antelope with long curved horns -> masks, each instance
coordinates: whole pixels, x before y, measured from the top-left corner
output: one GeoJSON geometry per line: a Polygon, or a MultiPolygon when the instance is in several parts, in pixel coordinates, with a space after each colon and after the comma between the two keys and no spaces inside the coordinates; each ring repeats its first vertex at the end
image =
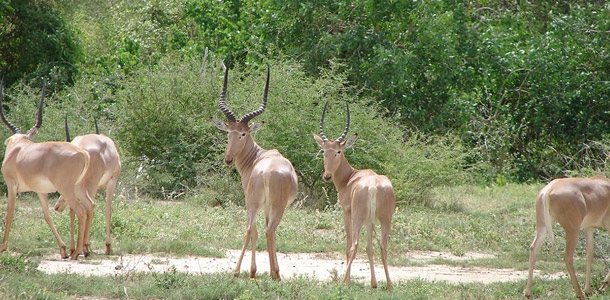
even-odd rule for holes
{"type": "Polygon", "coordinates": [[[59,244],[61,258],[67,258],[66,247],[55,227],[49,212],[48,201],[48,194],[56,191],[60,193],[67,203],[75,212],[78,218],[79,233],[76,250],[71,253],[71,259],[76,259],[83,250],[84,237],[86,236],[86,226],[89,216],[92,212],[93,204],[81,182],[89,165],[89,156],[87,152],[69,143],[63,142],[50,142],[36,143],[31,140],[42,124],[42,111],[45,92],[45,85],[43,85],[42,94],[39,104],[37,122],[27,134],[21,134],[18,127],[6,120],[2,110],[3,81],[0,85],[0,117],[14,134],[5,141],[6,149],[4,160],[2,166],[2,173],[6,182],[8,191],[8,202],[4,236],[0,248],[0,252],[5,251],[14,214],[16,198],[19,192],[33,191],[38,194],[45,219],[59,244]]]}
{"type": "Polygon", "coordinates": [[[228,120],[228,124],[218,119],[212,119],[215,126],[228,133],[228,141],[224,163],[229,166],[235,164],[237,169],[241,176],[245,197],[247,220],[243,246],[234,274],[238,278],[244,253],[250,241],[252,250],[250,277],[254,279],[256,271],[255,255],[258,235],[255,221],[258,210],[263,209],[266,222],[266,235],[270,266],[270,274],[273,280],[280,280],[279,267],[276,252],[276,229],[280,222],[286,208],[296,197],[298,181],[295,170],[289,160],[283,157],[277,149],[266,150],[257,145],[252,136],[253,133],[261,128],[264,122],[257,122],[249,125],[248,122],[265,111],[269,85],[269,68],[268,68],[262,103],[258,109],[247,114],[238,120],[233,113],[227,107],[225,103],[228,77],[228,68],[225,67],[223,86],[218,105],[228,120]]]}
{"type": "Polygon", "coordinates": [[[386,176],[380,175],[369,169],[359,170],[353,168],[345,158],[344,150],[352,146],[357,138],[356,134],[345,140],[350,124],[350,116],[349,105],[346,103],[347,117],[345,129],[341,136],[334,141],[327,139],[323,131],[324,119],[328,103],[326,101],[319,126],[320,136],[313,134],[314,138],[323,151],[324,163],[323,180],[333,182],[338,192],[338,198],[342,208],[347,244],[346,248],[347,268],[342,283],[350,283],[350,269],[357,252],[359,236],[363,225],[367,225],[367,252],[371,274],[371,286],[376,289],[377,283],[375,278],[372,243],[375,225],[380,224],[381,228],[381,256],[384,267],[388,290],[392,290],[392,286],[387,265],[387,244],[396,203],[394,192],[391,182],[386,176]]]}
{"type": "MultiPolygon", "coordinates": [[[[121,162],[119,154],[115,144],[113,140],[107,136],[99,133],[97,119],[94,119],[96,134],[89,134],[82,136],[78,136],[71,141],[68,127],[67,116],[65,116],[65,123],[66,141],[88,152],[90,157],[90,162],[88,171],[83,179],[83,183],[86,188],[89,195],[93,198],[96,194],[98,189],[105,190],[106,196],[106,207],[105,211],[106,231],[106,254],[112,253],[111,242],[111,234],[112,198],[115,192],[121,170],[121,162]]],[[[70,228],[71,232],[70,251],[74,250],[74,212],[71,208],[70,212],[71,224],[70,228]]],[[[61,212],[65,209],[66,203],[61,196],[54,207],[57,212],[61,212]]],[[[90,227],[84,243],[86,251],[90,252],[90,227]]]]}

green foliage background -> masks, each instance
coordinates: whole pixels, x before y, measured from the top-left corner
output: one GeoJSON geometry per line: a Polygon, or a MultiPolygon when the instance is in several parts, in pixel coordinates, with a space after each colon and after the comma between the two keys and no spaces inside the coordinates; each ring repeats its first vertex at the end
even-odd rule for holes
{"type": "Polygon", "coordinates": [[[321,102],[331,101],[327,131],[339,134],[344,122],[344,102],[350,102],[353,113],[351,132],[361,136],[347,158],[358,168],[371,168],[392,178],[401,202],[427,202],[430,187],[468,182],[491,184],[545,180],[562,176],[587,175],[607,170],[610,111],[610,4],[604,1],[381,1],[261,1],[257,0],[81,1],[74,0],[13,2],[0,0],[0,40],[6,40],[0,61],[2,72],[12,77],[5,104],[11,118],[24,127],[32,120],[40,74],[44,74],[53,83],[39,140],[62,139],[61,120],[65,112],[75,121],[75,134],[90,132],[92,115],[101,116],[104,131],[117,140],[126,166],[122,182],[126,193],[149,193],[172,199],[189,192],[202,196],[210,205],[242,200],[235,170],[220,165],[226,138],[209,124],[209,118],[222,116],[215,105],[221,84],[220,60],[228,60],[231,70],[228,105],[239,114],[257,108],[262,90],[264,67],[268,63],[273,71],[268,112],[258,118],[267,122],[255,138],[264,148],[278,148],[297,167],[301,183],[299,201],[323,206],[334,201],[331,185],[320,183],[322,165],[310,132],[316,132],[321,102]],[[21,31],[22,36],[9,35],[18,24],[32,24],[13,17],[21,11],[43,12],[39,7],[48,7],[38,19],[55,30],[41,37],[60,46],[42,48],[45,43],[18,44],[36,30],[21,31]],[[15,45],[11,53],[28,54],[14,62],[8,59],[6,45],[15,45]],[[22,61],[32,68],[20,70],[22,61]],[[49,64],[60,59],[68,64],[49,64]]]}

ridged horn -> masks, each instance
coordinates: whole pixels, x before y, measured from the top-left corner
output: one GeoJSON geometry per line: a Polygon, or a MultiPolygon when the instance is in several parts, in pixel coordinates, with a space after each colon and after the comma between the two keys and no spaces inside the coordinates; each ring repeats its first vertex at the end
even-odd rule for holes
{"type": "Polygon", "coordinates": [[[71,142],[70,134],[69,133],[68,122],[67,113],[65,116],[65,125],[66,142],[71,142]]]}
{"type": "Polygon", "coordinates": [[[43,102],[45,97],[46,89],[46,79],[43,78],[43,82],[42,93],[39,103],[38,108],[38,112],[37,121],[35,125],[29,130],[27,134],[29,138],[33,137],[33,136],[38,130],[41,127],[42,123],[42,118],[43,102]]]}
{"type": "Polygon", "coordinates": [[[350,121],[350,114],[349,105],[346,101],[347,117],[346,126],[343,133],[336,141],[338,142],[342,142],[343,140],[347,135],[349,129],[350,121]]]}
{"type": "Polygon", "coordinates": [[[8,121],[5,117],[3,113],[2,103],[3,99],[3,97],[4,77],[2,77],[2,79],[0,83],[0,117],[2,121],[6,124],[13,133],[14,134],[21,134],[20,129],[13,124],[8,121]]]}
{"type": "Polygon", "coordinates": [[[324,106],[322,114],[319,125],[319,129],[320,137],[324,140],[322,141],[326,141],[328,140],[325,135],[323,130],[323,126],[325,114],[327,109],[328,101],[327,101],[324,106]]]}
{"type": "Polygon", "coordinates": [[[242,123],[246,124],[252,119],[257,116],[261,114],[265,111],[268,93],[270,76],[270,69],[268,65],[266,81],[264,91],[262,102],[260,107],[256,110],[249,113],[245,115],[240,119],[240,123],[242,123]]]}
{"type": "Polygon", "coordinates": [[[97,132],[95,133],[99,135],[100,133],[99,134],[99,129],[97,121],[97,119],[94,115],[95,132],[97,132]]]}
{"type": "Polygon", "coordinates": [[[236,120],[234,113],[230,111],[227,107],[225,102],[226,98],[227,85],[228,81],[228,67],[223,64],[223,66],[225,69],[223,87],[221,93],[218,104],[218,106],[220,109],[225,115],[230,122],[235,122],[236,120]]]}

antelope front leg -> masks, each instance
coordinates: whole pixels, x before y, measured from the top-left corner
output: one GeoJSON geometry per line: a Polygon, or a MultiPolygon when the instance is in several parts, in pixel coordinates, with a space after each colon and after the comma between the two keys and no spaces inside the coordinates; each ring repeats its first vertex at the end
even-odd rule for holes
{"type": "MultiPolygon", "coordinates": [[[[92,251],[91,246],[90,237],[92,224],[94,213],[94,203],[92,199],[88,196],[85,197],[87,198],[80,200],[87,214],[85,226],[83,248],[85,257],[88,257],[92,251]]],[[[80,227],[80,221],[79,223],[79,229],[80,227]]],[[[80,230],[79,233],[80,235],[80,230]]]]}
{"type": "Polygon", "coordinates": [[[78,235],[77,239],[76,248],[74,252],[72,253],[71,258],[73,260],[77,260],[79,255],[83,252],[84,246],[83,246],[85,238],[85,229],[87,222],[87,212],[82,206],[78,206],[80,207],[75,208],[75,212],[78,218],[78,235]]]}
{"type": "Polygon", "coordinates": [[[44,218],[46,222],[50,228],[56,239],[60,250],[60,256],[63,258],[67,258],[66,250],[66,246],[59,234],[56,228],[50,215],[49,210],[48,199],[47,194],[43,193],[37,193],[42,207],[44,218]]]}
{"type": "Polygon", "coordinates": [[[71,253],[72,255],[75,250],[75,240],[74,242],[75,228],[74,226],[75,222],[75,213],[73,209],[71,207],[69,212],[70,220],[70,255],[71,253]]]}
{"type": "Polygon", "coordinates": [[[111,227],[112,205],[112,198],[116,189],[117,182],[117,178],[115,176],[108,184],[106,191],[106,209],[105,213],[106,225],[106,254],[110,255],[112,251],[111,244],[111,227]]]}
{"type": "MultiPolygon", "coordinates": [[[[7,243],[9,235],[14,214],[16,198],[16,192],[17,190],[15,186],[7,183],[8,191],[8,198],[7,213],[5,223],[5,227],[4,236],[2,242],[0,245],[0,252],[4,252],[7,248],[7,243]]],[[[61,247],[60,250],[61,253],[61,247]]]]}
{"type": "Polygon", "coordinates": [[[578,228],[574,229],[564,227],[566,234],[566,245],[564,257],[564,261],[566,265],[568,273],[570,276],[571,281],[573,285],[574,290],[576,294],[579,299],[585,299],[583,295],[582,291],[578,283],[574,268],[573,259],[574,254],[577,242],[578,242],[578,228]]]}
{"type": "Polygon", "coordinates": [[[250,278],[254,279],[256,276],[256,251],[258,234],[257,231],[256,224],[254,221],[251,228],[251,232],[250,236],[251,240],[251,263],[250,274],[250,278]]]}
{"type": "Polygon", "coordinates": [[[349,261],[349,255],[352,244],[352,227],[351,210],[347,209],[343,209],[343,214],[342,214],[344,222],[344,226],[346,239],[346,262],[349,261]]]}
{"type": "Polygon", "coordinates": [[[357,253],[358,243],[360,231],[364,222],[363,218],[358,218],[353,221],[353,225],[352,244],[350,248],[349,256],[345,275],[342,282],[345,284],[349,284],[350,280],[351,266],[355,258],[357,253]]]}
{"type": "Polygon", "coordinates": [[[593,234],[595,228],[589,227],[584,230],[585,234],[586,244],[586,270],[585,287],[584,291],[586,296],[590,297],[593,293],[591,287],[591,268],[593,260],[594,252],[594,238],[593,234]]]}
{"type": "Polygon", "coordinates": [[[240,272],[241,268],[241,264],[247,247],[250,241],[251,241],[251,237],[252,227],[256,225],[255,220],[257,209],[253,208],[247,208],[247,213],[246,232],[244,236],[244,241],[242,249],[236,267],[234,271],[234,277],[239,277],[240,272]]]}

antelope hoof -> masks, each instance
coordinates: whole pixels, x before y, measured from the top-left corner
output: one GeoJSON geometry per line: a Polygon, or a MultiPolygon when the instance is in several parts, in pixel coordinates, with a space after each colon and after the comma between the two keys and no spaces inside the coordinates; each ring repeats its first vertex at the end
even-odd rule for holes
{"type": "Polygon", "coordinates": [[[3,245],[1,245],[0,248],[0,253],[6,251],[7,247],[7,245],[5,244],[3,245]]]}
{"type": "Polygon", "coordinates": [[[377,282],[372,281],[371,283],[371,287],[374,289],[375,289],[379,286],[377,286],[377,282]]]}
{"type": "Polygon", "coordinates": [[[106,254],[109,255],[113,252],[112,251],[111,244],[106,244],[106,254]]]}
{"type": "Polygon", "coordinates": [[[281,276],[280,278],[279,272],[272,272],[271,275],[273,276],[271,276],[273,280],[277,281],[281,281],[281,276]]]}
{"type": "Polygon", "coordinates": [[[256,277],[256,271],[251,271],[249,276],[251,279],[255,279],[256,277]]]}
{"type": "Polygon", "coordinates": [[[72,253],[70,257],[71,260],[77,260],[79,255],[79,253],[75,251],[75,252],[72,253]]]}
{"type": "Polygon", "coordinates": [[[235,278],[239,278],[240,273],[238,272],[234,272],[233,275],[235,278]]]}
{"type": "Polygon", "coordinates": [[[67,255],[66,248],[65,246],[61,247],[60,248],[60,255],[62,259],[66,259],[70,256],[67,255]]]}
{"type": "Polygon", "coordinates": [[[393,289],[393,287],[391,283],[388,283],[387,286],[387,291],[392,291],[393,289]]]}

